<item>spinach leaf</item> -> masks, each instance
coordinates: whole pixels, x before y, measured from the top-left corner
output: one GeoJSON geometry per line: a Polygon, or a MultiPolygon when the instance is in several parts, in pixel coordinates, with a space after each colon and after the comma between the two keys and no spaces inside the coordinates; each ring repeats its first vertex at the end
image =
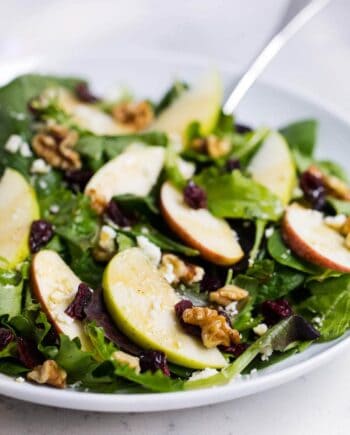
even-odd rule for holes
{"type": "Polygon", "coordinates": [[[233,141],[232,157],[239,160],[242,166],[245,167],[247,166],[250,160],[256,152],[271,130],[263,127],[258,129],[254,131],[243,134],[234,134],[232,141],[233,141]]]}
{"type": "Polygon", "coordinates": [[[301,259],[292,253],[290,249],[286,246],[282,238],[280,230],[275,229],[273,234],[269,237],[267,245],[269,253],[274,260],[283,265],[299,271],[304,272],[308,274],[318,274],[322,272],[322,269],[307,262],[301,259]]]}
{"type": "Polygon", "coordinates": [[[95,288],[101,285],[104,268],[103,265],[95,261],[91,253],[91,250],[83,250],[78,245],[68,243],[69,249],[70,259],[69,264],[71,268],[82,281],[88,283],[91,287],[95,288]]]}
{"type": "Polygon", "coordinates": [[[292,123],[280,129],[281,134],[284,136],[292,150],[295,150],[303,156],[308,157],[312,157],[313,155],[316,142],[317,134],[317,130],[318,126],[317,121],[310,119],[308,120],[304,120],[292,123]]]}
{"type": "Polygon", "coordinates": [[[328,279],[322,282],[310,282],[308,286],[311,292],[312,296],[302,303],[300,309],[308,311],[314,315],[321,317],[321,325],[320,329],[321,335],[321,339],[324,341],[335,339],[345,333],[350,327],[350,274],[344,274],[343,276],[328,279]]]}
{"type": "Polygon", "coordinates": [[[159,210],[155,200],[154,196],[149,195],[144,197],[131,194],[125,194],[119,195],[113,198],[123,209],[132,212],[136,212],[139,214],[144,215],[155,214],[159,214],[159,210]]]}
{"type": "Polygon", "coordinates": [[[228,174],[220,174],[216,168],[210,168],[205,170],[195,178],[196,183],[205,189],[207,196],[209,209],[215,216],[227,218],[235,218],[252,219],[256,218],[264,220],[278,220],[283,212],[283,206],[278,197],[270,192],[267,188],[244,176],[240,171],[236,170],[228,174]]]}

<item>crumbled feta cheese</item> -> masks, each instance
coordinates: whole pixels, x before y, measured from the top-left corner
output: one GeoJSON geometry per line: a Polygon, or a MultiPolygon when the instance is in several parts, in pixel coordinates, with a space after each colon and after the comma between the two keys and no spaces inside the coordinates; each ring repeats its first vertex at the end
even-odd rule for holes
{"type": "Polygon", "coordinates": [[[322,324],[323,322],[321,317],[317,316],[312,319],[314,324],[316,324],[318,326],[322,326],[322,324]]]}
{"type": "Polygon", "coordinates": [[[261,360],[264,361],[268,361],[270,356],[272,355],[273,351],[272,347],[270,346],[268,346],[261,350],[261,360]]]}
{"type": "Polygon", "coordinates": [[[48,185],[46,181],[44,180],[39,180],[39,187],[44,190],[45,189],[49,186],[48,185]]]}
{"type": "Polygon", "coordinates": [[[115,246],[115,239],[117,234],[115,230],[111,227],[107,225],[103,225],[100,232],[99,239],[99,245],[102,249],[107,251],[110,252],[114,250],[115,246]]]}
{"type": "Polygon", "coordinates": [[[258,369],[254,368],[250,371],[250,376],[252,376],[252,377],[256,375],[257,374],[257,370],[258,369]]]}
{"type": "Polygon", "coordinates": [[[267,239],[268,238],[272,236],[274,232],[274,228],[273,227],[269,227],[271,228],[267,228],[265,231],[265,235],[267,239]]]}
{"type": "Polygon", "coordinates": [[[141,230],[142,234],[149,234],[149,229],[146,227],[141,227],[141,230]]]}
{"type": "Polygon", "coordinates": [[[9,152],[14,154],[18,152],[20,148],[23,143],[23,140],[21,136],[16,134],[13,134],[12,136],[11,134],[4,146],[4,149],[9,152]]]}
{"type": "Polygon", "coordinates": [[[189,179],[194,175],[195,169],[195,165],[191,162],[189,162],[179,157],[178,157],[176,162],[179,170],[184,179],[188,180],[189,179]]]}
{"type": "Polygon", "coordinates": [[[25,382],[25,378],[24,378],[21,376],[17,377],[16,376],[15,381],[19,383],[24,383],[25,382]]]}
{"type": "Polygon", "coordinates": [[[22,157],[26,157],[27,158],[32,156],[32,152],[27,142],[22,142],[22,144],[20,146],[19,152],[22,157]]]}
{"type": "Polygon", "coordinates": [[[170,285],[176,281],[176,276],[174,272],[174,265],[168,262],[162,268],[162,273],[164,277],[170,285]]]}
{"type": "Polygon", "coordinates": [[[254,333],[258,335],[258,336],[262,336],[263,335],[267,332],[268,328],[268,326],[264,323],[262,323],[253,328],[254,333]]]}
{"type": "Polygon", "coordinates": [[[60,208],[57,204],[53,204],[52,206],[51,204],[49,211],[50,209],[50,213],[55,214],[57,214],[59,212],[60,208]]]}
{"type": "Polygon", "coordinates": [[[159,247],[151,242],[150,242],[148,238],[144,236],[138,236],[136,240],[138,245],[144,253],[155,266],[158,266],[161,260],[161,251],[159,247]]]}
{"type": "Polygon", "coordinates": [[[41,174],[46,174],[51,171],[51,166],[46,163],[43,159],[37,159],[35,160],[34,160],[30,169],[31,174],[32,173],[41,174]]]}
{"type": "Polygon", "coordinates": [[[237,314],[238,313],[237,306],[238,302],[237,301],[233,301],[225,307],[225,310],[227,314],[231,317],[237,314]]]}
{"type": "Polygon", "coordinates": [[[191,381],[193,381],[205,379],[214,375],[218,373],[219,372],[215,369],[211,368],[205,368],[204,370],[198,371],[193,372],[190,378],[188,379],[191,381]]]}
{"type": "Polygon", "coordinates": [[[18,112],[12,111],[11,110],[10,115],[11,117],[17,120],[22,121],[26,119],[26,117],[27,117],[25,113],[18,112]]]}

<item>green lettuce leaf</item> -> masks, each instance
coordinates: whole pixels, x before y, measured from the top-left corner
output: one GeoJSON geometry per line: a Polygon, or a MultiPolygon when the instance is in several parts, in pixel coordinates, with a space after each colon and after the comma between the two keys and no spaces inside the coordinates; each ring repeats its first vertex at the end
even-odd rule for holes
{"type": "Polygon", "coordinates": [[[154,109],[156,116],[157,116],[164,110],[168,107],[186,91],[189,89],[189,85],[185,82],[176,80],[174,83],[166,92],[154,109]]]}
{"type": "Polygon", "coordinates": [[[249,178],[244,176],[240,171],[236,170],[231,173],[220,174],[214,167],[203,171],[195,179],[196,183],[206,190],[209,210],[215,215],[219,217],[229,218],[258,219],[275,221],[279,219],[283,211],[283,206],[278,197],[271,193],[268,189],[249,178]]]}
{"type": "Polygon", "coordinates": [[[308,286],[311,292],[312,296],[302,303],[300,308],[304,311],[307,310],[314,316],[320,317],[320,325],[321,339],[324,341],[332,340],[344,334],[350,327],[350,274],[344,274],[343,276],[327,279],[322,282],[310,282],[308,286]]]}
{"type": "Polygon", "coordinates": [[[295,150],[303,156],[311,158],[313,155],[317,137],[317,131],[318,125],[316,120],[310,119],[308,120],[304,120],[292,123],[280,129],[281,134],[284,136],[292,150],[295,150]]]}
{"type": "Polygon", "coordinates": [[[269,253],[274,260],[283,265],[299,271],[304,272],[308,274],[318,274],[322,272],[322,269],[307,262],[301,259],[292,253],[290,249],[286,246],[282,238],[280,230],[275,229],[272,235],[268,239],[267,245],[269,253]]]}
{"type": "Polygon", "coordinates": [[[21,312],[22,304],[23,282],[22,274],[17,271],[13,271],[2,269],[0,269],[0,316],[4,315],[8,315],[10,318],[17,315],[21,312]]]}

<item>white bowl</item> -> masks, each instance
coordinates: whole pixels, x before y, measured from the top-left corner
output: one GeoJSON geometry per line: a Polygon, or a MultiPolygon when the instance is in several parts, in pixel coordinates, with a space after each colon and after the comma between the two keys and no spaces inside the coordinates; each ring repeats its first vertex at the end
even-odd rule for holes
{"type": "MultiPolygon", "coordinates": [[[[8,376],[0,375],[0,392],[7,396],[40,404],[72,409],[111,412],[136,412],[159,411],[194,407],[221,402],[266,390],[302,375],[328,361],[350,344],[350,333],[339,339],[325,344],[315,344],[302,353],[291,357],[251,376],[236,380],[225,386],[208,389],[172,393],[128,394],[100,394],[79,392],[71,390],[60,390],[18,382],[8,376]]],[[[131,53],[120,54],[112,59],[97,58],[89,59],[26,59],[15,64],[8,64],[0,71],[0,81],[11,78],[18,74],[30,71],[60,74],[78,74],[91,80],[94,88],[101,93],[103,89],[110,89],[116,84],[127,83],[137,96],[159,97],[175,77],[191,81],[210,65],[208,61],[178,54],[142,51],[138,53],[131,53]]],[[[259,83],[249,93],[239,108],[239,120],[255,126],[264,124],[275,128],[294,120],[313,117],[320,121],[318,155],[323,158],[329,158],[343,164],[348,163],[348,139],[350,135],[350,124],[344,116],[303,95],[292,93],[271,84],[259,83]]],[[[228,85],[236,75],[234,66],[226,62],[213,65],[222,72],[224,82],[228,85]]]]}

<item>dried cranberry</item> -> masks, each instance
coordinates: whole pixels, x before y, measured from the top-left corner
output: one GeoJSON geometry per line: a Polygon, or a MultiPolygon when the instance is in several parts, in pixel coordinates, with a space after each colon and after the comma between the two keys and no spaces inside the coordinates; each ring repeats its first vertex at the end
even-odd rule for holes
{"type": "Polygon", "coordinates": [[[86,317],[85,310],[90,301],[92,296],[92,292],[88,286],[88,285],[84,283],[79,283],[78,290],[73,301],[72,301],[70,305],[66,308],[65,313],[71,317],[78,320],[82,320],[86,317]]]}
{"type": "Polygon", "coordinates": [[[132,226],[135,222],[135,218],[129,214],[126,214],[120,207],[115,200],[111,200],[108,204],[105,210],[105,212],[106,216],[119,226],[122,227],[132,226]]]}
{"type": "Polygon", "coordinates": [[[82,192],[90,179],[94,173],[90,170],[84,169],[79,169],[77,170],[69,170],[64,173],[64,179],[67,183],[70,188],[75,192],[82,192]]]}
{"type": "Polygon", "coordinates": [[[157,371],[159,368],[166,376],[170,376],[170,371],[167,363],[167,359],[165,354],[160,351],[156,351],[149,350],[143,351],[140,355],[140,363],[141,371],[144,372],[149,370],[153,372],[157,371]]]}
{"type": "Polygon", "coordinates": [[[4,349],[10,342],[14,340],[15,337],[13,332],[9,329],[4,328],[0,328],[0,351],[4,349]]]}
{"type": "Polygon", "coordinates": [[[218,277],[218,276],[206,271],[202,280],[200,283],[200,289],[202,292],[206,291],[211,292],[209,291],[214,291],[223,286],[222,280],[218,277]]]}
{"type": "Polygon", "coordinates": [[[241,168],[240,161],[237,159],[231,158],[227,160],[226,164],[226,168],[227,172],[233,172],[231,171],[239,169],[241,168]]]}
{"type": "Polygon", "coordinates": [[[228,347],[222,346],[219,347],[219,349],[223,352],[231,354],[235,357],[237,358],[238,357],[249,347],[249,344],[247,343],[236,343],[238,344],[233,344],[228,347]]]}
{"type": "Polygon", "coordinates": [[[188,205],[192,208],[195,209],[206,208],[207,206],[207,199],[205,191],[199,186],[194,183],[193,181],[189,181],[187,185],[184,190],[184,199],[187,204],[188,205]]]}
{"type": "Polygon", "coordinates": [[[183,321],[183,317],[182,317],[185,310],[193,307],[193,303],[189,300],[183,300],[179,301],[175,306],[175,313],[184,330],[190,335],[197,336],[195,337],[200,337],[201,335],[201,329],[199,326],[193,325],[188,324],[183,321]]]}
{"type": "Polygon", "coordinates": [[[277,323],[281,320],[290,317],[293,313],[292,309],[289,303],[286,299],[280,299],[276,300],[268,300],[263,302],[261,306],[261,311],[264,317],[265,322],[269,325],[273,325],[277,323]]]}
{"type": "Polygon", "coordinates": [[[305,199],[310,202],[313,208],[317,210],[321,210],[325,206],[326,200],[326,189],[323,182],[321,178],[311,172],[307,170],[301,175],[299,183],[300,187],[304,194],[305,199]]]}
{"type": "Polygon", "coordinates": [[[36,345],[33,341],[22,339],[24,338],[17,338],[17,343],[18,357],[21,363],[27,368],[32,369],[36,366],[42,363],[43,359],[42,355],[38,352],[36,345]]]}
{"type": "Polygon", "coordinates": [[[236,123],[235,125],[235,129],[237,133],[242,134],[248,133],[252,131],[253,131],[251,127],[248,126],[243,124],[236,123]]]}
{"type": "Polygon", "coordinates": [[[30,238],[29,242],[31,253],[35,253],[39,251],[41,247],[45,246],[52,238],[54,234],[53,226],[50,222],[43,220],[36,220],[31,223],[30,238]]]}
{"type": "Polygon", "coordinates": [[[87,83],[85,82],[81,82],[76,85],[75,89],[75,93],[78,99],[83,102],[90,103],[95,103],[97,102],[101,99],[92,94],[87,83]]]}

